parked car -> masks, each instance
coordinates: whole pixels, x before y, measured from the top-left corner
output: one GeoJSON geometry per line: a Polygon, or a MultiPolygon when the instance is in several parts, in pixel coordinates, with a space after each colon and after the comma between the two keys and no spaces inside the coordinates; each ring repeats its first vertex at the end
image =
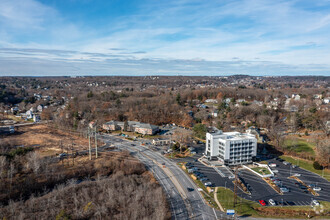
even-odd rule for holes
{"type": "Polygon", "coordinates": [[[295,204],[295,203],[291,201],[287,201],[287,204],[291,206],[294,206],[295,204]]]}
{"type": "Polygon", "coordinates": [[[280,190],[282,193],[289,192],[289,189],[285,187],[281,187],[280,190]]]}
{"type": "Polygon", "coordinates": [[[201,181],[205,181],[210,180],[208,178],[204,177],[199,180],[201,181]]]}
{"type": "Polygon", "coordinates": [[[284,161],[283,164],[286,165],[290,165],[290,163],[286,161],[284,161]]]}
{"type": "Polygon", "coordinates": [[[315,206],[319,206],[321,204],[316,200],[312,200],[312,203],[311,204],[315,206]]]}
{"type": "Polygon", "coordinates": [[[313,190],[316,191],[321,191],[321,187],[313,187],[313,190]]]}
{"type": "Polygon", "coordinates": [[[314,184],[310,184],[307,186],[312,188],[317,186],[314,184]]]}
{"type": "Polygon", "coordinates": [[[276,169],[272,170],[273,173],[278,173],[280,172],[276,169]]]}
{"type": "Polygon", "coordinates": [[[297,176],[298,177],[302,175],[298,173],[294,173],[296,174],[293,174],[293,176],[297,176]]]}
{"type": "Polygon", "coordinates": [[[296,165],[292,165],[292,168],[297,168],[299,166],[296,165]]]}
{"type": "Polygon", "coordinates": [[[281,181],[277,180],[276,181],[275,179],[274,184],[279,185],[281,184],[281,181]]]}
{"type": "Polygon", "coordinates": [[[197,188],[198,191],[203,191],[203,189],[201,188],[197,188]]]}
{"type": "Polygon", "coordinates": [[[276,167],[278,165],[275,163],[271,163],[270,162],[269,167],[276,167]]]}
{"type": "Polygon", "coordinates": [[[211,186],[213,184],[211,182],[207,182],[203,185],[207,186],[211,186]]]}
{"type": "Polygon", "coordinates": [[[262,206],[266,206],[266,204],[264,200],[259,200],[259,202],[262,206]]]}
{"type": "Polygon", "coordinates": [[[270,205],[275,206],[276,204],[274,200],[273,199],[269,199],[269,204],[272,204],[270,205]]]}
{"type": "Polygon", "coordinates": [[[191,169],[186,170],[189,172],[187,173],[193,173],[193,170],[191,169]]]}

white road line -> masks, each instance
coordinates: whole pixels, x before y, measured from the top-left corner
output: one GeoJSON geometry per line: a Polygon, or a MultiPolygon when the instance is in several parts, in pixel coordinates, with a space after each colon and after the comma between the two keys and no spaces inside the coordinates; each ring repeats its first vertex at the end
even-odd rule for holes
{"type": "Polygon", "coordinates": [[[217,220],[217,216],[214,208],[213,207],[213,211],[216,218],[217,220]]]}

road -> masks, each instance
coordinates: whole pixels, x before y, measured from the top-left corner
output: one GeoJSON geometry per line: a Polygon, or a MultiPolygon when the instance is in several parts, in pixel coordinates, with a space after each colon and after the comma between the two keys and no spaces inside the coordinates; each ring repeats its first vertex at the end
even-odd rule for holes
{"type": "Polygon", "coordinates": [[[103,147],[107,148],[110,144],[114,145],[118,148],[123,150],[125,149],[129,151],[148,167],[153,172],[168,195],[174,219],[201,219],[205,220],[224,219],[225,217],[223,213],[214,209],[207,205],[194,183],[176,164],[176,162],[164,157],[158,152],[151,150],[147,147],[141,145],[139,141],[132,142],[118,138],[119,137],[108,135],[100,135],[99,137],[106,145],[103,147]],[[165,175],[164,171],[157,165],[153,161],[157,162],[159,164],[164,164],[168,168],[184,190],[187,197],[184,201],[183,199],[171,180],[169,176],[165,175]],[[188,192],[187,188],[191,188],[195,190],[188,192]]]}

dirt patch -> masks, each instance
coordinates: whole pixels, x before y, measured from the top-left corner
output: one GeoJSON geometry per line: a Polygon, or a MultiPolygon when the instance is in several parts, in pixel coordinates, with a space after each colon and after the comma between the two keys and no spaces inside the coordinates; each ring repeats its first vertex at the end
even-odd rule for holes
{"type": "Polygon", "coordinates": [[[19,146],[24,145],[24,147],[32,147],[36,149],[41,155],[45,156],[49,156],[57,154],[62,152],[62,145],[64,151],[71,150],[72,143],[75,151],[76,150],[88,149],[88,139],[81,136],[56,129],[50,127],[46,125],[34,125],[32,126],[24,127],[20,127],[16,133],[16,134],[2,137],[3,141],[7,141],[12,142],[19,146]]]}

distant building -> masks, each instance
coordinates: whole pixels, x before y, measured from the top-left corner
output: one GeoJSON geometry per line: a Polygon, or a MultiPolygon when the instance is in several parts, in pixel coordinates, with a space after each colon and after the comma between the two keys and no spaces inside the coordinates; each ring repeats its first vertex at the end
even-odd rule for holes
{"type": "Polygon", "coordinates": [[[217,108],[216,110],[215,110],[210,114],[214,117],[218,117],[219,110],[218,112],[217,108]]]}
{"type": "Polygon", "coordinates": [[[40,115],[34,114],[33,116],[33,120],[34,122],[38,122],[41,121],[40,115]]]}
{"type": "Polygon", "coordinates": [[[33,112],[30,110],[29,109],[26,113],[26,118],[28,119],[32,119],[33,117],[33,112]]]}
{"type": "Polygon", "coordinates": [[[38,112],[42,112],[44,108],[45,107],[41,104],[37,106],[37,110],[38,112]]]}
{"type": "Polygon", "coordinates": [[[257,140],[255,135],[250,134],[246,133],[232,132],[226,132],[219,131],[212,133],[206,133],[206,146],[205,155],[210,159],[217,158],[221,162],[226,165],[237,165],[242,164],[251,163],[253,158],[256,156],[257,150],[257,140]]]}
{"type": "Polygon", "coordinates": [[[212,103],[216,104],[219,102],[215,99],[208,99],[204,101],[206,102],[204,103],[212,103]]]}
{"type": "Polygon", "coordinates": [[[300,95],[296,94],[292,94],[292,99],[296,100],[300,100],[301,96],[300,98],[300,95]]]}

